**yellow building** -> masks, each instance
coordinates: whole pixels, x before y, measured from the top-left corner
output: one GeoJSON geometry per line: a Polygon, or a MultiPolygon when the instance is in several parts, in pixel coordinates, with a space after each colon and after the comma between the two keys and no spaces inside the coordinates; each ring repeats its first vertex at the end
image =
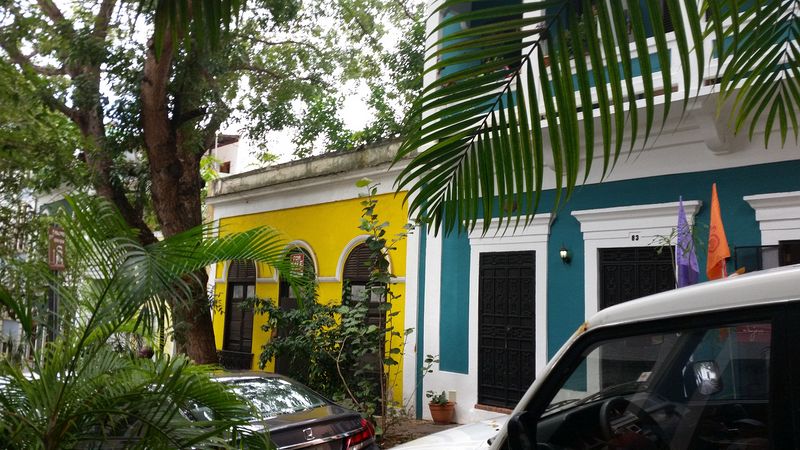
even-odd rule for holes
{"type": "MultiPolygon", "coordinates": [[[[353,289],[365,283],[367,275],[363,259],[369,254],[364,243],[368,235],[359,227],[362,210],[361,197],[367,190],[355,186],[358,180],[368,178],[379,184],[377,212],[381,220],[391,223],[386,236],[392,236],[401,232],[407,220],[407,210],[403,203],[403,194],[394,195],[393,183],[399,167],[389,167],[398,147],[395,143],[360,150],[319,156],[267,168],[224,177],[214,182],[207,203],[212,209],[213,219],[223,234],[247,230],[258,226],[267,225],[280,231],[287,243],[287,249],[298,255],[307,267],[313,268],[318,285],[318,298],[321,303],[341,301],[344,281],[348,280],[353,289]]],[[[237,303],[252,296],[277,300],[281,308],[296,308],[296,301],[287,285],[269,267],[245,262],[236,262],[215,266],[214,289],[216,301],[214,324],[216,342],[223,364],[231,368],[257,369],[262,346],[271,337],[262,328],[267,318],[239,307],[237,303]]],[[[398,331],[405,328],[406,243],[402,241],[390,255],[390,272],[395,275],[391,289],[400,296],[392,302],[392,311],[400,313],[391,320],[398,331]]],[[[389,376],[394,382],[393,398],[402,400],[402,357],[399,365],[392,367],[389,376]]],[[[264,370],[282,372],[281,360],[269,362],[264,370]]],[[[403,343],[395,338],[396,347],[403,343]]]]}

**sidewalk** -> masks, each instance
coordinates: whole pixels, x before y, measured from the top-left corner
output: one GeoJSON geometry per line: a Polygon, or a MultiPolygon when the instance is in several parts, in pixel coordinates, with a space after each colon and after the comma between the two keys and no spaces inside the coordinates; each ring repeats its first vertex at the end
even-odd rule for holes
{"type": "Polygon", "coordinates": [[[408,418],[403,418],[392,424],[379,446],[383,449],[389,449],[397,445],[450,428],[458,426],[460,424],[439,425],[435,424],[431,421],[408,418]]]}

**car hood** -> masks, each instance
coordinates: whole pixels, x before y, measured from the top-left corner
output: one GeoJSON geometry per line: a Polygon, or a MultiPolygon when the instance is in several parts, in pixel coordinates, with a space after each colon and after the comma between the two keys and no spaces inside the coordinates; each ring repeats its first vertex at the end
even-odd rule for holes
{"type": "Polygon", "coordinates": [[[425,450],[432,449],[445,450],[468,449],[489,449],[488,440],[497,434],[508,419],[509,415],[502,415],[497,417],[479,422],[460,426],[426,436],[403,444],[393,448],[407,450],[425,450]]]}

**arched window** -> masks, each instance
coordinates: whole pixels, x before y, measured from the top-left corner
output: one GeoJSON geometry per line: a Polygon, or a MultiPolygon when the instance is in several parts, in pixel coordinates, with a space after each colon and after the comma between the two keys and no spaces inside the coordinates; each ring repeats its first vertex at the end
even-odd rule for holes
{"type": "MultiPolygon", "coordinates": [[[[302,273],[307,278],[312,280],[316,277],[315,270],[315,264],[310,254],[306,249],[299,247],[295,247],[288,251],[287,257],[292,267],[292,271],[297,274],[302,273]]],[[[287,281],[282,277],[280,277],[279,292],[279,305],[285,309],[292,309],[296,307],[298,296],[303,297],[302,293],[296,293],[287,281]]]]}
{"type": "MultiPolygon", "coordinates": [[[[364,242],[352,249],[345,262],[343,269],[343,301],[356,302],[368,301],[368,310],[365,319],[365,325],[374,325],[382,329],[386,327],[386,311],[380,305],[386,299],[379,287],[370,283],[370,277],[375,261],[373,257],[373,253],[364,242]]],[[[376,386],[382,386],[380,378],[385,375],[381,367],[384,354],[383,345],[380,345],[378,353],[368,353],[362,356],[362,362],[372,369],[367,369],[368,376],[373,377],[376,386]]],[[[372,393],[380,398],[379,391],[372,393]]]]}
{"type": "Polygon", "coordinates": [[[227,281],[227,295],[225,311],[225,323],[223,337],[223,349],[221,363],[225,368],[234,369],[250,369],[252,361],[253,307],[246,307],[246,300],[255,297],[256,267],[252,261],[232,261],[228,270],[227,281]]]}
{"type": "Polygon", "coordinates": [[[363,243],[356,246],[347,257],[343,269],[344,290],[343,297],[346,301],[359,301],[364,299],[366,288],[369,282],[372,263],[372,251],[363,243]]]}

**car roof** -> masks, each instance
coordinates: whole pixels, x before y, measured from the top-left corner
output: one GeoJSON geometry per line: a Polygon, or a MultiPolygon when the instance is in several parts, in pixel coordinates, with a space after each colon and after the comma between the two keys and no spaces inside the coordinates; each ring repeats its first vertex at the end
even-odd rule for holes
{"type": "Polygon", "coordinates": [[[675,317],[699,313],[784,302],[800,299],[800,264],[739,275],[663,292],[620,304],[604,309],[593,316],[584,325],[585,329],[592,329],[596,327],[675,317]]]}

